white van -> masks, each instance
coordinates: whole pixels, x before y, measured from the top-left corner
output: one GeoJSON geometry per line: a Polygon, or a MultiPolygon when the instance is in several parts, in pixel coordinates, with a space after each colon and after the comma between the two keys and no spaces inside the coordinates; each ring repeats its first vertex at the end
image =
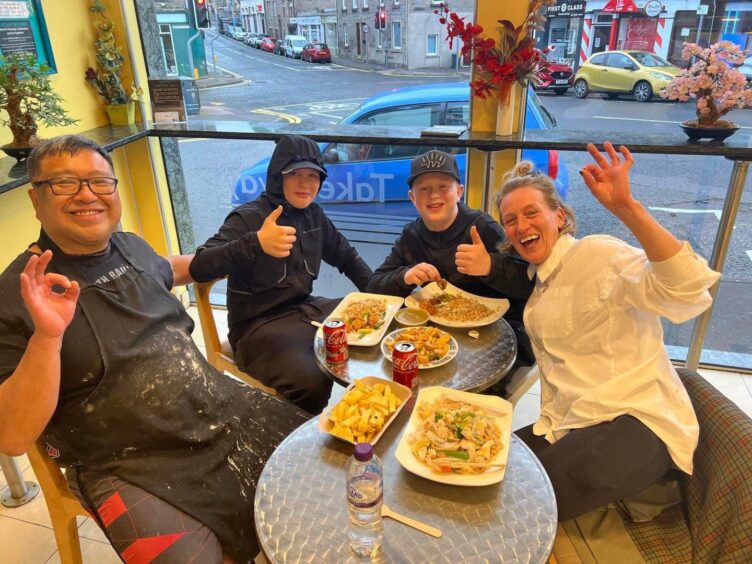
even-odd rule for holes
{"type": "Polygon", "coordinates": [[[305,36],[298,35],[286,35],[284,39],[284,53],[286,57],[301,58],[302,49],[308,42],[305,36]]]}

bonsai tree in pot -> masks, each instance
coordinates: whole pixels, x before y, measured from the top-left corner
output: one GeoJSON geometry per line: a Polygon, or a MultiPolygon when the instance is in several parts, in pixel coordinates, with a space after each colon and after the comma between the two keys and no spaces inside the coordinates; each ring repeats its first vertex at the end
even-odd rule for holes
{"type": "Polygon", "coordinates": [[[120,49],[116,44],[113,32],[115,23],[107,16],[106,8],[100,0],[93,0],[89,9],[94,14],[97,37],[95,42],[98,71],[90,66],[85,72],[85,79],[94,86],[97,92],[105,101],[107,110],[111,123],[118,125],[134,123],[135,101],[141,100],[143,93],[142,89],[132,85],[130,94],[125,91],[120,75],[125,59],[120,49]]]}
{"type": "Polygon", "coordinates": [[[45,63],[39,64],[33,55],[25,54],[13,54],[8,56],[0,56],[0,110],[4,110],[8,115],[0,114],[0,126],[8,126],[13,136],[12,142],[0,147],[6,153],[20,160],[26,157],[38,141],[37,132],[39,124],[50,126],[62,126],[74,124],[77,120],[70,118],[62,106],[62,98],[52,90],[47,73],[51,70],[45,63]]]}
{"type": "Polygon", "coordinates": [[[690,139],[710,138],[724,139],[734,133],[739,127],[732,122],[721,119],[732,110],[752,107],[752,90],[747,85],[747,80],[744,74],[736,68],[744,63],[746,55],[737,45],[728,41],[720,41],[705,48],[693,43],[685,42],[682,53],[682,59],[694,61],[690,66],[673,79],[661,93],[662,97],[674,100],[687,101],[695,97],[697,119],[689,120],[681,124],[690,139]]]}

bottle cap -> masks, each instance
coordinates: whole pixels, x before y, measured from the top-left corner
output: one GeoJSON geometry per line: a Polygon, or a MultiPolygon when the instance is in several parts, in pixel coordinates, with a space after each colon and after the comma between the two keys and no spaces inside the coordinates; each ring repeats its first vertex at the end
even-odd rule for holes
{"type": "Polygon", "coordinates": [[[354,450],[354,455],[355,459],[359,461],[364,462],[368,461],[372,459],[374,454],[373,447],[370,443],[357,443],[354,450]]]}

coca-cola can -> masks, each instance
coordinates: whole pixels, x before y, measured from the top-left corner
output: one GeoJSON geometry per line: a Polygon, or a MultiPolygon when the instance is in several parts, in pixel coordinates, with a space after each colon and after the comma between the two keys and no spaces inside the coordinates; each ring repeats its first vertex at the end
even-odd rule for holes
{"type": "Polygon", "coordinates": [[[341,319],[328,319],[323,326],[323,331],[326,349],[326,359],[327,363],[336,364],[342,363],[348,360],[348,354],[347,331],[345,322],[341,319]]]}
{"type": "Polygon", "coordinates": [[[392,351],[393,369],[393,380],[411,389],[414,388],[417,382],[418,368],[418,354],[416,346],[412,342],[400,341],[395,344],[392,351]]]}

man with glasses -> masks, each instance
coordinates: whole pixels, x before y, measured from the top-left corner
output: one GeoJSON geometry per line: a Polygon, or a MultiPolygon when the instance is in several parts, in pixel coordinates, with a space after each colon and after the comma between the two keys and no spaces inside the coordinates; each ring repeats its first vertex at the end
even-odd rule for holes
{"type": "MultiPolygon", "coordinates": [[[[496,247],[504,238],[502,227],[486,213],[467,207],[462,201],[464,190],[454,156],[439,150],[432,150],[413,158],[407,183],[409,187],[408,195],[419,215],[418,219],[406,225],[385,261],[373,274],[368,285],[369,292],[406,296],[419,286],[443,279],[470,293],[486,297],[510,299],[511,307],[505,317],[515,331],[518,342],[517,365],[531,365],[534,361],[521,319],[525,303],[533,288],[527,276],[527,263],[517,257],[497,252],[496,247]]],[[[503,395],[503,384],[493,390],[503,395]]]]}
{"type": "Polygon", "coordinates": [[[38,239],[0,275],[0,452],[19,456],[41,436],[51,457],[67,469],[68,483],[93,513],[124,561],[150,561],[158,556],[164,562],[223,562],[223,553],[237,562],[250,562],[258,551],[252,516],[256,480],[276,445],[306,417],[292,406],[222,375],[209,366],[190,337],[194,323],[169,289],[191,281],[187,268],[191,256],[161,258],[137,235],[116,231],[122,212],[111,158],[102,148],[81,136],[64,136],[44,142],[29,155],[30,198],[42,228],[38,239]]]}

